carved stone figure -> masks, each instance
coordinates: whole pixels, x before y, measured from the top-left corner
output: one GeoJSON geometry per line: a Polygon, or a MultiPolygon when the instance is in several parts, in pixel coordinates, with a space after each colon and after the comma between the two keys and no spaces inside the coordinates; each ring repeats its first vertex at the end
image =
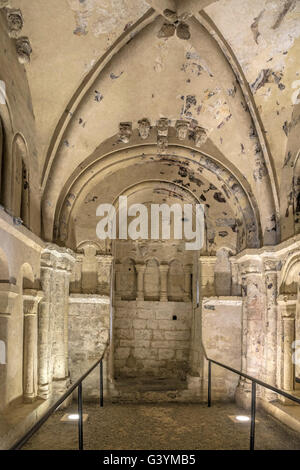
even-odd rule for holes
{"type": "Polygon", "coordinates": [[[119,124],[119,138],[123,143],[127,143],[129,142],[132,135],[132,123],[128,122],[124,122],[119,124]]]}
{"type": "Polygon", "coordinates": [[[195,143],[196,147],[200,147],[203,145],[204,145],[208,138],[206,130],[203,128],[198,126],[195,128],[194,135],[195,143]]]}
{"type": "Polygon", "coordinates": [[[4,8],[8,6],[9,2],[9,0],[0,0],[0,8],[4,8]]]}
{"type": "Polygon", "coordinates": [[[176,128],[177,138],[180,140],[185,140],[187,136],[189,125],[189,124],[187,121],[179,120],[176,123],[176,128]]]}
{"type": "Polygon", "coordinates": [[[157,123],[157,128],[158,136],[162,136],[167,137],[168,135],[168,119],[166,118],[161,118],[157,123]]]}
{"type": "Polygon", "coordinates": [[[157,144],[158,146],[158,153],[161,154],[165,153],[168,147],[168,138],[165,136],[158,136],[157,144]]]}
{"type": "Polygon", "coordinates": [[[159,31],[157,35],[158,38],[167,38],[173,36],[175,32],[176,28],[174,24],[170,23],[164,23],[159,31]]]}
{"type": "Polygon", "coordinates": [[[23,18],[21,10],[17,9],[9,9],[7,12],[8,32],[10,37],[17,37],[23,27],[23,18]]]}
{"type": "Polygon", "coordinates": [[[150,123],[148,119],[145,118],[139,121],[138,120],[138,125],[139,133],[140,137],[145,140],[146,139],[149,137],[150,131],[150,127],[151,129],[150,123]]]}
{"type": "Polygon", "coordinates": [[[178,24],[176,31],[177,36],[181,39],[186,40],[190,39],[191,35],[190,36],[189,26],[185,23],[182,22],[178,24]]]}
{"type": "Polygon", "coordinates": [[[28,64],[30,61],[30,56],[32,52],[32,49],[28,37],[21,37],[16,40],[16,48],[19,62],[23,64],[28,64]]]}

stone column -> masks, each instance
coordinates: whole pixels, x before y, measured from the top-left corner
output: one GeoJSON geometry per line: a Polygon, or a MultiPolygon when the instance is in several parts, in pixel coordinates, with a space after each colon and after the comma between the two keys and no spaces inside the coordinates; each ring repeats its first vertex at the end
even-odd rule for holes
{"type": "Polygon", "coordinates": [[[192,265],[185,265],[184,268],[184,292],[185,290],[184,296],[184,300],[185,302],[189,302],[191,299],[191,281],[192,265]]]}
{"type": "Polygon", "coordinates": [[[43,295],[42,292],[30,289],[23,290],[24,332],[23,340],[24,342],[23,355],[23,398],[25,403],[29,403],[33,402],[37,395],[37,360],[38,332],[38,324],[37,320],[38,308],[39,303],[43,295]]]}
{"type": "Polygon", "coordinates": [[[214,276],[214,272],[216,261],[216,256],[200,256],[199,261],[199,278],[200,284],[199,288],[201,292],[200,293],[200,298],[207,297],[215,295],[214,276]]]}
{"type": "MultiPolygon", "coordinates": [[[[266,300],[265,323],[265,352],[264,356],[265,370],[265,382],[271,385],[277,387],[277,313],[278,275],[279,265],[276,260],[266,259],[264,261],[265,280],[266,300]]],[[[277,398],[274,393],[264,388],[264,395],[270,400],[277,398]]]]}
{"type": "Polygon", "coordinates": [[[73,293],[81,293],[82,289],[81,288],[82,266],[83,254],[76,254],[76,259],[73,272],[71,276],[70,287],[70,292],[73,293]]]}
{"type": "Polygon", "coordinates": [[[11,315],[14,310],[16,300],[19,296],[19,292],[16,286],[14,286],[8,283],[0,283],[0,339],[3,343],[2,344],[5,362],[0,365],[0,410],[4,409],[8,404],[10,400],[11,392],[9,389],[8,376],[14,375],[18,365],[13,343],[12,338],[14,336],[13,325],[11,322],[11,315]]]}
{"type": "MultiPolygon", "coordinates": [[[[262,261],[257,257],[248,258],[240,267],[242,276],[242,282],[244,299],[243,304],[243,323],[242,327],[243,335],[242,341],[243,347],[242,371],[257,378],[262,378],[263,368],[262,370],[263,354],[263,339],[264,333],[263,329],[264,323],[263,323],[265,307],[265,286],[263,280],[263,268],[262,261]]],[[[240,380],[236,395],[237,400],[242,406],[249,407],[251,396],[251,383],[246,380],[240,380]]]]}
{"type": "Polygon", "coordinates": [[[121,264],[119,263],[115,263],[115,289],[114,296],[115,300],[121,300],[121,278],[120,280],[121,272],[121,264]]]}
{"type": "Polygon", "coordinates": [[[136,300],[140,301],[144,301],[144,275],[146,266],[143,264],[136,264],[137,278],[137,296],[136,300]]]}
{"type": "Polygon", "coordinates": [[[295,302],[282,299],[280,302],[280,306],[282,322],[283,346],[282,383],[283,390],[290,392],[294,390],[294,375],[293,352],[292,344],[295,339],[295,309],[296,307],[295,302]]]}
{"type": "Polygon", "coordinates": [[[168,300],[168,277],[169,265],[167,264],[162,264],[159,266],[160,274],[160,302],[167,302],[168,300]]]}
{"type": "Polygon", "coordinates": [[[112,271],[113,257],[112,255],[97,255],[98,268],[97,277],[98,280],[97,285],[97,293],[102,295],[106,295],[110,296],[111,292],[112,271]]]}
{"type": "Polygon", "coordinates": [[[57,393],[62,393],[67,388],[69,372],[68,371],[68,314],[70,277],[72,269],[74,265],[75,259],[71,250],[60,248],[54,245],[48,245],[42,254],[41,261],[41,281],[44,294],[44,298],[39,311],[39,396],[45,399],[49,397],[51,389],[50,384],[54,388],[57,393]]]}

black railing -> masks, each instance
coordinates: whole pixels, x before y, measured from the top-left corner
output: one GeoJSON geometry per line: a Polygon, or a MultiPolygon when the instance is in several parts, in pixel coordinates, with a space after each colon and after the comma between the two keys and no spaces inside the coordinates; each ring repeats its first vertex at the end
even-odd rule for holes
{"type": "Polygon", "coordinates": [[[251,395],[251,415],[250,438],[250,450],[255,450],[255,426],[256,404],[256,385],[259,385],[276,393],[283,396],[288,399],[297,403],[300,404],[300,399],[288,393],[283,391],[260,380],[246,374],[233,368],[219,362],[211,359],[206,356],[208,363],[208,407],[211,407],[211,393],[212,371],[212,364],[216,364],[216,365],[228,370],[252,382],[251,395]]]}
{"type": "Polygon", "coordinates": [[[82,383],[87,376],[100,364],[99,370],[100,390],[100,407],[103,407],[104,402],[103,399],[103,360],[106,350],[105,349],[100,359],[84,374],[72,385],[67,390],[47,411],[34,425],[27,433],[12,446],[10,450],[17,450],[21,449],[30,438],[36,433],[52,414],[53,412],[57,410],[62,403],[78,388],[78,449],[83,451],[83,417],[82,394],[82,383]]]}

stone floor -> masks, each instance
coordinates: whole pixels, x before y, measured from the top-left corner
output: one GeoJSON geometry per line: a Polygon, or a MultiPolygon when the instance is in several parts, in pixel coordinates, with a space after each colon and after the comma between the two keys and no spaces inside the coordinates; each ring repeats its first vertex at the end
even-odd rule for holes
{"type": "MultiPolygon", "coordinates": [[[[172,404],[165,404],[126,405],[108,404],[101,409],[95,404],[84,404],[84,412],[89,414],[88,420],[84,425],[84,448],[94,450],[203,450],[249,449],[249,423],[245,424],[235,423],[229,418],[230,415],[245,414],[243,410],[238,409],[235,404],[215,404],[210,409],[203,405],[195,404],[172,404]]],[[[63,423],[59,421],[65,412],[59,410],[24,447],[29,450],[38,449],[77,449],[77,423],[63,423]]],[[[271,449],[300,450],[300,435],[286,427],[262,412],[257,412],[258,422],[256,428],[256,449],[273,450],[271,449]]],[[[77,412],[75,403],[67,412],[77,412]]]]}

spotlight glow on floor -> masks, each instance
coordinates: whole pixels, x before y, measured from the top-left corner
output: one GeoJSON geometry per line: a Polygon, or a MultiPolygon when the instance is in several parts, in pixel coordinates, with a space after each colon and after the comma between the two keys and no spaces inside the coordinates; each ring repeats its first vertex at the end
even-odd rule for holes
{"type": "MultiPolygon", "coordinates": [[[[66,413],[68,414],[64,414],[60,421],[66,423],[78,423],[79,419],[79,414],[77,413],[66,413]]],[[[85,422],[86,422],[88,418],[88,414],[84,413],[83,413],[82,417],[82,421],[85,422]]]]}
{"type": "Polygon", "coordinates": [[[68,419],[71,420],[78,420],[79,418],[79,414],[70,414],[69,416],[68,414],[68,419]]]}
{"type": "Polygon", "coordinates": [[[246,422],[250,421],[250,418],[248,416],[238,415],[237,417],[236,415],[236,420],[240,422],[246,422]]]}

